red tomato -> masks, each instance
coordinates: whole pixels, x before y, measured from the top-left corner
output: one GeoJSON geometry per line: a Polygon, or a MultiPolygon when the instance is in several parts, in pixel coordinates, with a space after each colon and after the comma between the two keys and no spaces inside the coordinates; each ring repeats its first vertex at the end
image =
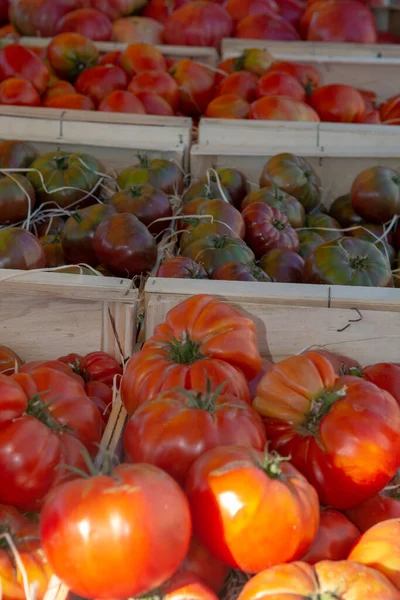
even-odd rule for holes
{"type": "Polygon", "coordinates": [[[121,68],[111,65],[91,67],[80,74],[75,83],[75,87],[78,93],[89,96],[93,101],[97,105],[112,92],[116,90],[121,90],[126,88],[128,83],[127,76],[121,68]]]}
{"type": "Polygon", "coordinates": [[[134,94],[141,102],[143,104],[146,114],[154,115],[174,116],[174,111],[169,103],[161,96],[157,94],[146,92],[140,92],[134,94]]]}
{"type": "Polygon", "coordinates": [[[50,65],[59,77],[73,81],[81,73],[86,69],[97,66],[99,54],[98,50],[94,43],[79,33],[59,33],[50,43],[47,49],[47,54],[50,65]]]}
{"type": "Polygon", "coordinates": [[[144,71],[134,76],[128,87],[128,91],[134,94],[143,92],[154,93],[159,95],[169,102],[174,111],[177,109],[179,101],[179,89],[177,84],[173,77],[167,73],[158,71],[144,71]]]}
{"type": "MultiPolygon", "coordinates": [[[[34,361],[23,364],[19,369],[19,373],[26,373],[31,374],[38,368],[45,367],[49,368],[54,369],[68,375],[77,381],[84,387],[84,381],[79,372],[74,369],[74,365],[69,361],[64,361],[60,362],[61,358],[60,360],[48,361],[34,361]]],[[[80,355],[71,355],[71,354],[67,357],[78,356],[80,355]]]]}
{"type": "Polygon", "coordinates": [[[392,519],[377,524],[363,534],[348,556],[348,560],[373,568],[385,576],[399,589],[400,585],[400,519],[392,519]]]}
{"type": "Polygon", "coordinates": [[[48,69],[41,59],[33,52],[29,49],[18,44],[9,44],[0,50],[0,81],[10,78],[24,79],[32,84],[39,94],[44,92],[50,79],[50,73],[48,69]]]}
{"type": "Polygon", "coordinates": [[[121,66],[120,61],[120,59],[122,55],[122,51],[116,50],[118,51],[111,51],[101,56],[98,62],[98,65],[108,65],[121,66]]]}
{"type": "Polygon", "coordinates": [[[163,55],[158,48],[152,45],[144,43],[129,44],[121,55],[120,64],[125,71],[129,75],[133,76],[144,71],[157,71],[166,72],[166,63],[163,55]]]}
{"type": "Polygon", "coordinates": [[[134,355],[127,364],[121,386],[122,399],[129,414],[133,413],[138,406],[153,398],[159,393],[176,386],[207,391],[211,381],[212,391],[225,382],[224,393],[230,393],[243,400],[249,401],[249,393],[246,378],[250,380],[260,371],[261,361],[256,344],[256,328],[252,320],[239,314],[234,308],[208,295],[197,295],[189,298],[170,310],[164,323],[157,326],[152,337],[145,343],[142,350],[134,355]]]}
{"type": "Polygon", "coordinates": [[[255,450],[238,446],[224,446],[210,450],[197,459],[190,471],[185,486],[191,509],[194,532],[207,549],[220,560],[231,567],[252,573],[260,571],[273,565],[298,559],[302,556],[315,537],[319,521],[319,506],[316,492],[292,465],[276,456],[269,456],[255,450]]]}
{"type": "Polygon", "coordinates": [[[302,27],[309,41],[364,43],[374,44],[377,40],[377,35],[375,22],[371,9],[357,1],[351,0],[342,0],[338,2],[335,0],[330,0],[323,2],[319,2],[309,8],[305,13],[302,20],[302,27]]]}
{"type": "Polygon", "coordinates": [[[285,41],[296,41],[300,40],[300,37],[293,25],[278,15],[274,16],[266,15],[259,15],[251,15],[245,18],[238,23],[235,37],[239,38],[250,39],[280,40],[285,41]]]}
{"type": "Polygon", "coordinates": [[[42,97],[42,102],[44,105],[53,98],[57,96],[68,94],[75,94],[75,89],[72,84],[66,81],[60,81],[55,82],[51,87],[48,87],[46,91],[42,97]]]}
{"type": "Polygon", "coordinates": [[[253,119],[264,120],[291,121],[304,121],[319,122],[320,118],[313,108],[302,102],[290,97],[282,96],[265,96],[252,103],[250,107],[250,113],[249,118],[253,119]]]}
{"type": "Polygon", "coordinates": [[[323,560],[333,560],[337,561],[346,559],[353,546],[360,536],[360,531],[341,513],[333,509],[328,508],[321,510],[319,527],[315,539],[306,553],[301,560],[310,564],[314,564],[323,560]]]}
{"type": "Polygon", "coordinates": [[[93,8],[82,8],[69,13],[62,18],[58,24],[58,28],[57,33],[72,32],[78,33],[89,39],[96,41],[111,41],[112,37],[112,25],[110,19],[100,11],[93,8]]]}
{"type": "Polygon", "coordinates": [[[154,19],[164,24],[167,19],[173,12],[179,8],[189,0],[151,0],[145,7],[141,13],[145,16],[154,19]]]}
{"type": "Polygon", "coordinates": [[[212,555],[208,551],[199,541],[196,536],[192,536],[191,542],[188,552],[184,561],[179,568],[179,572],[189,573],[199,578],[203,581],[216,593],[220,592],[222,588],[230,570],[228,566],[218,560],[212,555]]]}
{"type": "Polygon", "coordinates": [[[309,103],[319,115],[322,121],[350,123],[355,122],[364,116],[365,112],[365,102],[359,91],[347,85],[329,84],[315,89],[309,97],[309,103]]]}
{"type": "Polygon", "coordinates": [[[112,387],[115,376],[121,376],[123,371],[122,368],[115,359],[105,352],[98,351],[90,353],[83,357],[80,364],[80,370],[85,381],[91,381],[91,380],[103,382],[112,387]]]}
{"type": "Polygon", "coordinates": [[[332,364],[322,354],[307,352],[279,362],[261,381],[253,405],[266,419],[267,435],[275,449],[284,454],[291,455],[293,463],[308,479],[318,492],[322,503],[338,509],[348,509],[377,493],[394,477],[400,460],[400,409],[393,397],[373,384],[356,377],[346,376],[337,379],[332,364]]]}
{"type": "Polygon", "coordinates": [[[248,102],[251,102],[256,99],[256,91],[258,78],[255,74],[245,71],[238,71],[233,73],[222,79],[217,88],[215,96],[220,96],[228,94],[234,94],[241,97],[248,102]]]}
{"type": "Polygon", "coordinates": [[[172,278],[205,279],[208,279],[207,274],[202,265],[199,264],[187,257],[177,256],[178,257],[167,258],[160,266],[157,272],[157,277],[172,278]]]}
{"type": "Polygon", "coordinates": [[[165,28],[163,36],[165,44],[170,44],[188,46],[212,46],[219,48],[223,38],[228,38],[232,36],[234,28],[234,23],[230,14],[221,6],[215,3],[204,0],[192,0],[182,6],[169,16],[165,22],[165,28]]]}
{"type": "Polygon", "coordinates": [[[113,40],[124,44],[139,43],[143,43],[155,45],[159,45],[163,43],[162,39],[163,37],[164,26],[156,20],[141,16],[127,16],[129,17],[120,18],[113,22],[113,40]]]}
{"type": "Polygon", "coordinates": [[[120,90],[115,90],[100,102],[98,109],[100,111],[125,113],[142,114],[146,114],[145,108],[141,101],[133,94],[128,91],[120,90]]]}
{"type": "Polygon", "coordinates": [[[123,464],[116,467],[110,476],[101,475],[86,479],[76,479],[56,488],[47,499],[41,513],[40,525],[43,550],[55,574],[75,593],[85,597],[98,598],[124,598],[141,595],[162,584],[176,572],[188,551],[191,533],[191,519],[187,500],[183,492],[172,478],[154,466],[142,464],[131,465],[123,464]]]}
{"type": "Polygon", "coordinates": [[[396,518],[400,518],[400,510],[399,489],[398,484],[391,482],[383,491],[359,504],[357,506],[346,511],[346,515],[358,528],[361,532],[365,532],[378,523],[396,518]]]}
{"type": "Polygon", "coordinates": [[[376,92],[370,90],[366,90],[360,89],[358,90],[362,97],[363,97],[366,104],[371,110],[375,109],[377,100],[377,96],[376,92]]]}
{"type": "Polygon", "coordinates": [[[272,72],[276,71],[280,72],[284,72],[298,79],[305,89],[307,94],[311,93],[313,89],[319,86],[320,82],[320,76],[317,70],[311,66],[287,62],[274,62],[268,71],[272,72]]]}
{"type": "Polygon", "coordinates": [[[241,97],[235,94],[227,94],[218,96],[211,101],[205,112],[205,116],[209,118],[240,119],[245,119],[249,116],[250,105],[241,97]]]}
{"type": "Polygon", "coordinates": [[[111,388],[106,384],[99,381],[92,380],[85,383],[85,391],[87,396],[94,402],[98,409],[105,425],[107,424],[111,413],[112,404],[113,396],[113,392],[111,388]]]}
{"type": "Polygon", "coordinates": [[[302,0],[277,0],[278,2],[280,15],[289,22],[297,29],[299,29],[301,18],[307,6],[306,2],[302,0]]]}
{"type": "Polygon", "coordinates": [[[303,102],[306,100],[306,93],[303,86],[298,80],[298,79],[284,72],[274,71],[266,74],[259,79],[257,86],[257,97],[270,96],[288,96],[303,102]]]}
{"type": "Polygon", "coordinates": [[[366,380],[373,383],[382,389],[390,393],[395,399],[400,406],[400,365],[393,363],[378,363],[373,365],[365,367],[361,372],[361,376],[366,380]]]}
{"type": "Polygon", "coordinates": [[[206,451],[217,446],[228,445],[239,445],[263,450],[266,443],[265,429],[261,419],[250,407],[248,403],[230,394],[204,393],[194,390],[187,392],[178,388],[161,393],[138,408],[127,424],[124,436],[124,448],[129,462],[146,462],[162,468],[183,486],[189,470],[194,461],[206,451]]]}
{"type": "Polygon", "coordinates": [[[82,94],[74,93],[70,93],[68,94],[60,94],[53,97],[43,103],[43,106],[50,108],[54,108],[76,110],[84,110],[89,111],[95,109],[95,106],[91,98],[82,94]]]}
{"type": "Polygon", "coordinates": [[[40,96],[32,84],[24,79],[14,78],[8,78],[0,84],[0,104],[6,105],[29,106],[40,106],[40,96]]]}
{"type": "Polygon", "coordinates": [[[379,111],[375,110],[371,110],[373,111],[368,112],[358,121],[359,123],[368,124],[381,124],[382,122],[381,120],[379,111]]]}
{"type": "Polygon", "coordinates": [[[199,578],[189,573],[177,573],[172,579],[163,586],[162,593],[162,600],[181,600],[185,599],[196,600],[218,600],[218,598],[214,592],[199,578]]]}
{"type": "Polygon", "coordinates": [[[44,557],[40,547],[39,528],[14,508],[6,505],[0,505],[0,565],[2,600],[26,600],[23,577],[19,564],[15,560],[4,534],[8,533],[15,545],[20,560],[24,568],[29,585],[35,587],[35,599],[42,600],[45,596],[52,573],[44,557]]]}
{"type": "Polygon", "coordinates": [[[170,73],[172,75],[179,87],[179,110],[189,116],[195,117],[203,114],[207,106],[213,98],[214,90],[215,74],[208,68],[190,59],[181,59],[171,68],[170,73]]]}
{"type": "Polygon", "coordinates": [[[275,0],[228,0],[225,7],[232,17],[236,22],[240,21],[250,15],[257,15],[264,14],[269,16],[278,15],[279,13],[279,6],[275,0]]]}
{"type": "Polygon", "coordinates": [[[85,394],[83,386],[73,378],[59,371],[46,367],[40,367],[33,370],[31,374],[21,373],[10,377],[0,376],[1,397],[0,404],[0,470],[2,474],[2,485],[0,491],[0,501],[24,510],[36,510],[40,505],[45,495],[55,486],[70,475],[65,465],[71,465],[86,470],[82,452],[85,446],[94,456],[101,438],[103,427],[100,415],[95,405],[85,394]]]}
{"type": "Polygon", "coordinates": [[[388,100],[380,106],[380,115],[383,122],[390,121],[396,119],[400,117],[400,95],[396,95],[388,100]]]}

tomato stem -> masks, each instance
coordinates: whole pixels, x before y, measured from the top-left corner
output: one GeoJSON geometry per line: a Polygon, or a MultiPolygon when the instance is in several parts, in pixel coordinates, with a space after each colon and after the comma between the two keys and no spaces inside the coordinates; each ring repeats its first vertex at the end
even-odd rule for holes
{"type": "Polygon", "coordinates": [[[275,451],[268,453],[268,442],[264,452],[264,459],[262,465],[260,465],[263,471],[272,479],[280,479],[283,475],[281,467],[281,463],[291,461],[291,456],[287,457],[282,457],[275,451]]]}
{"type": "Polygon", "coordinates": [[[305,419],[304,427],[309,435],[310,431],[314,435],[318,432],[319,424],[322,419],[330,410],[333,404],[338,400],[346,396],[347,391],[347,387],[343,386],[342,388],[334,390],[326,391],[318,397],[313,399],[310,410],[305,419]]]}
{"type": "Polygon", "coordinates": [[[186,390],[182,388],[177,388],[188,397],[189,408],[204,410],[210,413],[214,413],[216,401],[218,397],[221,393],[227,382],[224,382],[217,387],[213,392],[210,378],[207,375],[206,392],[202,393],[202,392],[195,393],[194,391],[186,390]]]}
{"type": "Polygon", "coordinates": [[[33,417],[37,419],[51,429],[55,431],[66,431],[71,429],[67,425],[62,425],[53,418],[48,408],[48,404],[45,403],[39,394],[35,394],[32,398],[29,399],[27,410],[26,409],[26,414],[33,417]]]}
{"type": "Polygon", "coordinates": [[[184,332],[181,340],[178,339],[171,336],[169,340],[165,342],[165,348],[168,352],[170,361],[176,363],[189,365],[195,362],[206,358],[201,351],[201,344],[190,339],[188,333],[184,332]]]}

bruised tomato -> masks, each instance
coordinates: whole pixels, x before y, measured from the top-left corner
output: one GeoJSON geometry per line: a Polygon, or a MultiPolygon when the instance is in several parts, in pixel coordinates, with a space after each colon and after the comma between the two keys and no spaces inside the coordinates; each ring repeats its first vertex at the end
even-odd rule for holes
{"type": "Polygon", "coordinates": [[[270,96],[288,96],[303,102],[306,100],[306,94],[304,88],[297,78],[296,78],[291,75],[284,72],[272,71],[262,76],[259,80],[257,86],[257,97],[270,96]]]}
{"type": "Polygon", "coordinates": [[[228,94],[234,94],[241,97],[248,102],[251,102],[256,99],[256,93],[258,77],[254,74],[246,71],[239,71],[229,75],[220,82],[216,91],[216,96],[220,96],[228,94]]]}
{"type": "Polygon", "coordinates": [[[134,94],[143,92],[156,93],[165,99],[175,111],[177,109],[179,100],[179,89],[177,84],[173,77],[166,72],[156,71],[143,71],[134,76],[128,87],[128,91],[134,94]]]}
{"type": "Polygon", "coordinates": [[[128,91],[120,90],[115,90],[100,102],[98,109],[99,111],[124,113],[141,114],[146,114],[145,108],[140,99],[128,91]]]}
{"type": "Polygon", "coordinates": [[[86,70],[79,75],[75,83],[76,92],[90,97],[96,105],[97,105],[112,92],[116,90],[121,90],[126,88],[128,83],[127,76],[121,68],[111,65],[93,67],[86,70]]]}
{"type": "Polygon", "coordinates": [[[9,78],[0,83],[0,104],[6,105],[29,106],[40,106],[40,97],[34,86],[28,80],[17,78],[9,78]]]}
{"type": "Polygon", "coordinates": [[[298,121],[319,122],[320,118],[315,110],[303,102],[299,101],[294,98],[283,96],[266,96],[257,100],[251,104],[249,117],[250,119],[265,120],[288,121],[298,121]]]}
{"type": "Polygon", "coordinates": [[[238,95],[234,94],[226,94],[224,95],[218,96],[211,101],[205,112],[205,116],[209,118],[240,119],[246,119],[249,114],[250,106],[248,102],[238,95]]]}
{"type": "Polygon", "coordinates": [[[364,116],[365,112],[365,102],[359,91],[347,85],[329,84],[315,89],[309,97],[309,103],[319,115],[322,121],[350,123],[355,122],[364,116]]]}

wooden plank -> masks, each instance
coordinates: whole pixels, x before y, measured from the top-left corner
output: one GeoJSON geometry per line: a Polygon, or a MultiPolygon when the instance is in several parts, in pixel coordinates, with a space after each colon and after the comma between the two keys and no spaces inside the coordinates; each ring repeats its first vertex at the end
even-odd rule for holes
{"type": "MultiPolygon", "coordinates": [[[[163,55],[170,59],[177,60],[184,58],[190,58],[197,61],[215,67],[218,61],[218,54],[216,48],[204,47],[174,46],[166,45],[157,45],[156,47],[161,51],[163,55]]],[[[25,47],[47,48],[52,38],[21,37],[18,42],[25,47]]],[[[96,46],[101,53],[107,53],[117,50],[124,51],[128,45],[127,43],[115,42],[94,42],[96,46]]]]}
{"type": "MultiPolygon", "coordinates": [[[[254,319],[257,327],[257,335],[260,351],[263,356],[275,362],[294,354],[298,353],[311,346],[318,346],[349,354],[365,365],[375,362],[378,355],[380,361],[392,361],[399,360],[400,316],[398,308],[392,312],[393,302],[384,303],[384,298],[377,300],[375,305],[370,302],[370,309],[364,310],[363,306],[368,305],[367,296],[371,290],[363,290],[363,296],[352,298],[352,307],[321,306],[298,306],[292,298],[292,304],[282,305],[266,302],[262,303],[249,300],[247,296],[241,299],[239,294],[231,296],[228,290],[220,297],[229,302],[241,312],[254,319]],[[361,308],[362,319],[355,322],[359,317],[353,308],[361,308]]],[[[168,311],[182,301],[184,295],[165,292],[151,293],[156,286],[160,291],[165,284],[161,281],[154,284],[150,281],[147,286],[146,339],[151,336],[156,325],[164,320],[168,311]]],[[[210,282],[195,282],[203,284],[203,293],[208,293],[210,282]]],[[[191,282],[187,281],[186,297],[192,295],[191,282]]],[[[167,291],[172,283],[166,285],[167,291]]],[[[335,288],[331,288],[332,294],[335,288]]]]}

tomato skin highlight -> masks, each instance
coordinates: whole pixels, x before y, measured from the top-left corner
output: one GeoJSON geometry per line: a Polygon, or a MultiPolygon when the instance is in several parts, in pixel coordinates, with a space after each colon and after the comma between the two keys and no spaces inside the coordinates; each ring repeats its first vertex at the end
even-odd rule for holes
{"type": "Polygon", "coordinates": [[[124,598],[141,595],[161,585],[175,573],[185,557],[189,547],[191,532],[191,521],[188,503],[183,492],[172,478],[154,466],[142,464],[130,465],[122,464],[115,468],[111,477],[101,475],[86,479],[76,479],[55,489],[48,497],[41,513],[40,526],[43,550],[53,570],[72,591],[80,596],[103,599],[110,598],[124,598]]]}

